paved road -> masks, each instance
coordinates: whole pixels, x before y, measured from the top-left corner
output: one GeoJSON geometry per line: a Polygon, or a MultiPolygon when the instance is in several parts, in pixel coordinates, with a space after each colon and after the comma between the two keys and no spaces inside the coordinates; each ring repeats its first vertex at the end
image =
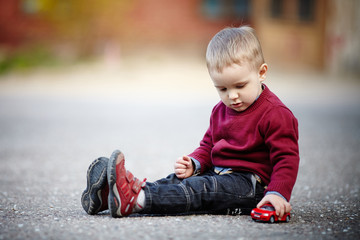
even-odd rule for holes
{"type": "MultiPolygon", "coordinates": [[[[285,91],[280,94],[288,97],[288,104],[300,121],[300,134],[301,164],[298,180],[293,193],[292,203],[293,207],[291,222],[286,224],[263,224],[253,222],[249,216],[223,216],[201,215],[158,217],[134,217],[113,219],[106,213],[95,216],[87,216],[80,205],[80,196],[85,186],[87,165],[98,156],[109,156],[114,149],[120,148],[126,155],[126,165],[136,176],[155,180],[171,172],[174,159],[196,147],[206,128],[211,108],[217,100],[213,97],[183,101],[179,98],[162,101],[138,98],[135,102],[124,97],[108,98],[101,96],[80,96],[61,94],[52,96],[48,94],[39,95],[18,93],[14,91],[0,92],[0,239],[190,239],[195,237],[201,239],[358,239],[360,235],[359,223],[360,147],[360,111],[358,98],[344,92],[328,91],[335,94],[324,99],[320,97],[326,94],[319,88],[311,91],[320,93],[315,96],[306,91],[298,92],[295,97],[285,91]]],[[[358,93],[359,85],[353,84],[352,90],[358,93]]]]}

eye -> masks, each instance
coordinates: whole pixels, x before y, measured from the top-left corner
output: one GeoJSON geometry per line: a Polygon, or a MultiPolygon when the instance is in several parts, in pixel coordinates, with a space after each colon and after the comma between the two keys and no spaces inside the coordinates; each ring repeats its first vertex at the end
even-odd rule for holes
{"type": "Polygon", "coordinates": [[[224,88],[219,88],[220,93],[221,92],[224,92],[228,89],[224,88]]]}
{"type": "Polygon", "coordinates": [[[242,85],[237,85],[236,88],[239,89],[240,89],[246,86],[246,84],[240,84],[242,85]]]}

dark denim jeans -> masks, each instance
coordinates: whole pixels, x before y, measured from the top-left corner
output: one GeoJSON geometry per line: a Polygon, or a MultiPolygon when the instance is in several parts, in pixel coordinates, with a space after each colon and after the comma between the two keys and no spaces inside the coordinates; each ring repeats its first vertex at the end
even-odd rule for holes
{"type": "Polygon", "coordinates": [[[194,176],[184,179],[178,179],[174,173],[165,178],[161,179],[153,183],[147,183],[144,189],[146,200],[145,208],[141,212],[141,214],[184,214],[203,213],[226,214],[249,214],[252,208],[256,207],[256,204],[261,200],[264,195],[264,188],[256,180],[252,173],[242,172],[235,172],[228,174],[218,175],[213,171],[209,171],[201,175],[194,176]]]}

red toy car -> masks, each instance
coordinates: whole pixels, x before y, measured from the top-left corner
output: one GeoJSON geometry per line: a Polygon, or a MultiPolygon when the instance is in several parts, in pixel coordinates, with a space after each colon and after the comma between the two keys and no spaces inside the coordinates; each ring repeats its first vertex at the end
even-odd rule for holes
{"type": "Polygon", "coordinates": [[[280,218],[276,215],[275,208],[270,204],[264,204],[262,207],[258,208],[254,208],[251,212],[251,216],[254,221],[259,221],[268,222],[272,223],[280,221],[289,222],[290,220],[290,213],[286,213],[282,218],[280,218]]]}

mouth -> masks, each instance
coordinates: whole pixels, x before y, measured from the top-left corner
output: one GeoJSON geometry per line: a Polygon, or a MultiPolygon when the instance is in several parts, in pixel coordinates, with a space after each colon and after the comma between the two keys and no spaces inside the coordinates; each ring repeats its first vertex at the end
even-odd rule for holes
{"type": "Polygon", "coordinates": [[[231,106],[233,108],[239,108],[244,104],[241,102],[239,103],[232,103],[231,106]]]}

